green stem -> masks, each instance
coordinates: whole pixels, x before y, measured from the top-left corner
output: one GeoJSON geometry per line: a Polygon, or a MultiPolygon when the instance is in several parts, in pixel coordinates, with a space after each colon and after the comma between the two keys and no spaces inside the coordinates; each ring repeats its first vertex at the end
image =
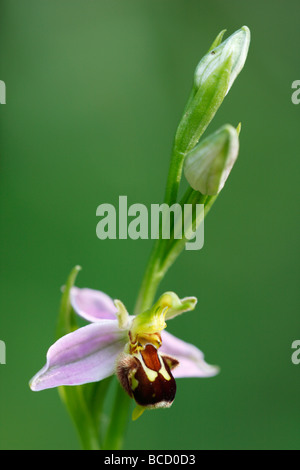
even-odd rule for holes
{"type": "MultiPolygon", "coordinates": [[[[138,296],[134,312],[135,315],[146,310],[152,306],[156,293],[160,283],[164,276],[164,274],[161,269],[161,260],[163,259],[165,250],[169,240],[162,239],[162,232],[160,229],[160,237],[155,243],[146,268],[145,273],[138,296]]],[[[188,202],[192,192],[193,192],[192,188],[189,188],[183,198],[180,204],[181,204],[182,208],[184,204],[188,202]]],[[[174,230],[173,225],[170,229],[174,230]]]]}
{"type": "MultiPolygon", "coordinates": [[[[151,255],[148,264],[138,297],[135,310],[135,315],[151,307],[155,298],[159,285],[166,273],[184,249],[187,241],[188,241],[184,236],[180,239],[174,239],[174,235],[175,227],[173,227],[173,233],[171,239],[167,241],[160,238],[155,244],[151,255]]],[[[185,204],[192,204],[194,208],[198,204],[204,204],[204,217],[206,216],[218,196],[205,196],[200,193],[189,188],[180,203],[183,208],[185,204]]],[[[196,214],[194,214],[191,224],[195,231],[202,221],[202,220],[195,221],[196,214]]]]}
{"type": "Polygon", "coordinates": [[[162,277],[159,269],[160,263],[160,254],[162,245],[162,241],[160,237],[155,243],[149,260],[137,299],[136,304],[134,311],[135,315],[144,311],[151,307],[154,298],[158,287],[162,279],[162,277]]]}
{"type": "MultiPolygon", "coordinates": [[[[168,175],[166,187],[165,197],[164,202],[170,206],[175,203],[176,203],[182,174],[182,170],[185,157],[187,152],[187,148],[179,150],[176,141],[177,133],[175,137],[168,175]]],[[[180,122],[188,115],[188,110],[191,104],[197,91],[195,86],[193,85],[189,98],[184,109],[182,118],[180,122]]]]}
{"type": "Polygon", "coordinates": [[[90,413],[89,406],[86,401],[84,394],[84,390],[83,386],[75,386],[73,387],[59,387],[59,393],[61,398],[65,404],[75,425],[81,445],[82,449],[87,450],[101,450],[98,434],[98,430],[90,413]]]}
{"type": "Polygon", "coordinates": [[[107,431],[103,444],[103,450],[119,450],[122,448],[126,426],[127,426],[128,420],[129,411],[131,403],[131,398],[125,393],[123,389],[119,383],[117,383],[117,387],[112,411],[111,417],[107,431]]]}
{"type": "MultiPolygon", "coordinates": [[[[186,244],[189,240],[183,235],[180,239],[174,239],[174,234],[176,231],[176,227],[174,227],[173,235],[170,240],[165,250],[164,257],[161,261],[160,267],[163,275],[165,275],[168,270],[172,265],[184,249],[186,244]]],[[[193,209],[195,208],[197,204],[204,204],[204,208],[208,197],[200,193],[192,190],[188,197],[183,198],[187,201],[183,203],[192,205],[193,209]]],[[[188,227],[184,227],[187,234],[192,228],[195,232],[203,220],[203,216],[200,220],[196,220],[196,214],[194,210],[192,219],[188,227]]],[[[184,221],[184,210],[182,213],[182,220],[178,221],[183,227],[184,221]]]]}
{"type": "Polygon", "coordinates": [[[165,199],[165,203],[170,206],[175,203],[176,203],[182,174],[183,162],[184,162],[185,154],[177,149],[177,148],[174,144],[173,154],[172,152],[171,160],[168,177],[166,189],[165,199]]]}

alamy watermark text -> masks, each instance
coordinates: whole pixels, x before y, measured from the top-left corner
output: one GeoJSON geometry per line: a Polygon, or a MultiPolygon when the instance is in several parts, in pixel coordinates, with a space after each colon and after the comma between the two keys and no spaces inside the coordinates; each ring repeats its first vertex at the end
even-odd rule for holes
{"type": "Polygon", "coordinates": [[[186,241],[185,246],[186,250],[200,250],[204,244],[204,204],[197,204],[194,208],[192,204],[184,204],[183,208],[180,204],[173,204],[171,207],[166,204],[151,204],[150,212],[144,204],[135,204],[128,206],[127,196],[120,196],[118,210],[111,204],[103,204],[99,205],[96,211],[96,215],[101,218],[96,227],[96,235],[100,240],[111,239],[127,239],[128,237],[133,240],[142,239],[171,239],[172,237],[176,240],[185,239],[186,241]]]}
{"type": "Polygon", "coordinates": [[[4,81],[0,80],[0,104],[6,104],[6,86],[4,81]]]}
{"type": "Polygon", "coordinates": [[[0,340],[0,364],[6,364],[6,345],[4,341],[0,340]]]}
{"type": "Polygon", "coordinates": [[[300,80],[296,80],[294,81],[293,82],[291,88],[296,91],[293,91],[291,98],[292,103],[296,105],[300,104],[300,80]]]}
{"type": "Polygon", "coordinates": [[[300,340],[294,340],[291,347],[295,350],[292,355],[291,359],[293,364],[295,365],[299,365],[300,363],[300,340]]]}

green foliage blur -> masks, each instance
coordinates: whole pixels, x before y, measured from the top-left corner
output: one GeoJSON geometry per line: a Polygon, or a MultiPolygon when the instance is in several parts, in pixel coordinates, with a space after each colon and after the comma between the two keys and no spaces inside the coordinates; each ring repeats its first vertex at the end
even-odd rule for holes
{"type": "Polygon", "coordinates": [[[44,365],[46,352],[54,339],[62,286],[73,266],[79,264],[83,268],[77,279],[77,286],[99,289],[122,301],[132,310],[152,244],[151,240],[99,240],[96,236],[96,207],[105,202],[117,205],[119,195],[127,195],[129,205],[138,202],[148,205],[162,202],[174,134],[190,91],[195,67],[220,31],[227,27],[227,36],[245,24],[251,29],[252,40],[246,65],[209,128],[209,133],[225,123],[242,124],[240,156],[222,193],[205,222],[205,245],[203,250],[184,252],[162,283],[160,291],[173,290],[180,296],[196,295],[199,300],[198,309],[171,322],[168,330],[203,349],[208,362],[221,366],[221,374],[213,379],[178,379],[178,393],[172,409],[145,413],[138,421],[129,423],[125,444],[126,449],[300,449],[299,406],[300,367],[291,363],[292,341],[300,339],[299,316],[299,129],[300,107],[291,103],[291,83],[300,78],[299,63],[300,23],[299,2],[198,0],[26,0],[0,0],[0,77],[7,85],[7,104],[0,107],[0,339],[7,344],[7,365],[0,365],[0,449],[78,449],[77,435],[55,389],[33,394],[27,382],[44,365]]]}

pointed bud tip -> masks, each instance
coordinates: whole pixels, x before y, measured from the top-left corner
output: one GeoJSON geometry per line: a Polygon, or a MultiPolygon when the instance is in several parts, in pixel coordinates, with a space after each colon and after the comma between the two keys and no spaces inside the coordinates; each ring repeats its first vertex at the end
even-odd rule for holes
{"type": "Polygon", "coordinates": [[[245,25],[241,27],[241,30],[245,31],[247,34],[251,35],[251,34],[250,30],[248,26],[245,25]]]}
{"type": "Polygon", "coordinates": [[[218,35],[212,44],[209,50],[208,49],[208,53],[212,51],[214,49],[220,45],[227,30],[225,29],[218,34],[218,35]]]}

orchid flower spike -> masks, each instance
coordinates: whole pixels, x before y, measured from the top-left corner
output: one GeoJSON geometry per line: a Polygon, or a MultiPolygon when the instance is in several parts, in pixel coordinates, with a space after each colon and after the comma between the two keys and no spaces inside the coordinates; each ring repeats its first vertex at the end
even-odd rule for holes
{"type": "Polygon", "coordinates": [[[121,301],[112,299],[103,292],[73,287],[70,293],[70,300],[75,313],[92,323],[64,336],[51,346],[47,354],[47,364],[31,379],[30,386],[34,392],[65,385],[80,385],[92,382],[97,382],[115,373],[124,389],[138,404],[133,413],[133,419],[137,419],[145,409],[149,409],[169,407],[173,403],[176,392],[175,378],[186,377],[212,377],[218,373],[218,368],[207,364],[201,351],[196,347],[181,340],[165,331],[167,321],[195,308],[197,300],[194,296],[181,299],[173,292],[168,292],[161,296],[152,308],[135,316],[130,316],[121,301]]]}

